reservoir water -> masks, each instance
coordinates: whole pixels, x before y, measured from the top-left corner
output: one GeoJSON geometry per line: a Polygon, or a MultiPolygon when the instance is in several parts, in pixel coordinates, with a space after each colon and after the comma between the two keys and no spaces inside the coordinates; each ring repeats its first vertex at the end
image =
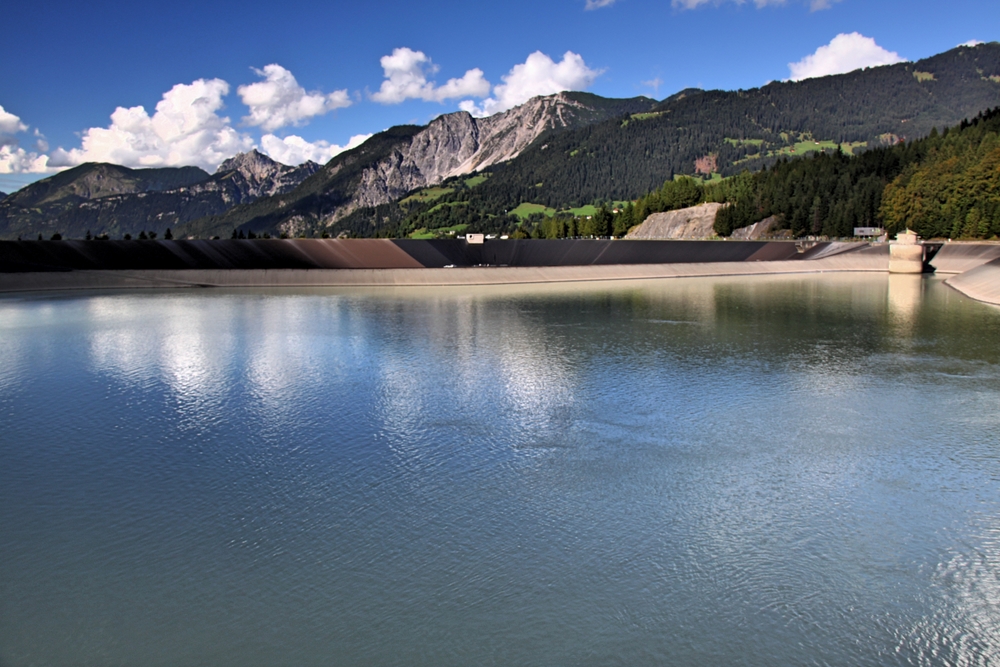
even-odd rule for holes
{"type": "Polygon", "coordinates": [[[1000,309],[972,302],[933,278],[860,274],[702,279],[507,288],[244,290],[65,294],[0,298],[0,666],[537,665],[985,665],[1000,663],[1000,309]]]}

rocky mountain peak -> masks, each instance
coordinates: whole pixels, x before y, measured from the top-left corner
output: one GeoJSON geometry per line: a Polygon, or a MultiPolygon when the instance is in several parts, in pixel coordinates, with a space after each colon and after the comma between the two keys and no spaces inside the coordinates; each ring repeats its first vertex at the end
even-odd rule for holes
{"type": "MultiPolygon", "coordinates": [[[[322,224],[331,224],[360,207],[375,206],[390,202],[410,191],[514,159],[547,131],[564,129],[598,121],[628,111],[647,110],[656,102],[642,98],[627,100],[609,100],[588,93],[565,92],[531,99],[519,106],[487,117],[476,118],[464,111],[441,115],[426,126],[394,146],[386,156],[364,169],[347,202],[328,209],[322,224]]],[[[335,158],[328,166],[332,177],[343,164],[335,158]]]]}
{"type": "Polygon", "coordinates": [[[319,169],[319,165],[310,161],[294,167],[278,162],[254,149],[245,153],[241,153],[223,162],[219,167],[211,182],[204,187],[210,189],[219,188],[236,188],[233,201],[240,203],[262,197],[287,192],[291,190],[319,169]]]}
{"type": "Polygon", "coordinates": [[[222,163],[217,170],[216,174],[232,171],[238,171],[251,182],[259,182],[271,178],[276,172],[289,168],[254,149],[245,153],[240,153],[222,163]]]}
{"type": "Polygon", "coordinates": [[[593,113],[597,111],[572,97],[570,93],[558,93],[553,95],[534,97],[523,104],[506,111],[484,118],[474,119],[477,144],[475,152],[462,160],[459,166],[442,176],[446,177],[475,171],[495,164],[513,159],[547,130],[570,127],[581,113],[593,113]]]}

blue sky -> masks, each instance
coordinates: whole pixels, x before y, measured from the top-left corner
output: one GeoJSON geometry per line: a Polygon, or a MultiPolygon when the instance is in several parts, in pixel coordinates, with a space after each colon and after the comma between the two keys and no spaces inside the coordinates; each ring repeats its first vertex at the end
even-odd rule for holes
{"type": "Polygon", "coordinates": [[[471,3],[440,0],[420,2],[315,2],[310,0],[143,3],[108,1],[45,3],[6,0],[1,11],[6,26],[0,80],[0,189],[7,192],[73,164],[97,158],[138,167],[195,164],[210,170],[234,152],[255,146],[286,162],[326,158],[368,134],[400,123],[425,123],[440,114],[465,108],[481,114],[502,110],[533,94],[583,88],[608,97],[650,96],[659,99],[686,87],[730,89],[754,87],[793,75],[789,64],[798,63],[798,76],[824,73],[827,69],[923,58],[973,40],[1000,40],[1000,3],[990,0],[812,0],[544,0],[471,3]]]}

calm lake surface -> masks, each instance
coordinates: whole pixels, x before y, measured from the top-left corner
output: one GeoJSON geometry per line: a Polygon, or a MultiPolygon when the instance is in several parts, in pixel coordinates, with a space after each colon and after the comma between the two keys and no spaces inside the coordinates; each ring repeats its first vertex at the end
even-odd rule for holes
{"type": "Polygon", "coordinates": [[[657,282],[508,288],[131,292],[0,298],[0,666],[530,665],[984,665],[1000,662],[1000,309],[972,302],[933,278],[860,274],[672,280],[657,282]]]}

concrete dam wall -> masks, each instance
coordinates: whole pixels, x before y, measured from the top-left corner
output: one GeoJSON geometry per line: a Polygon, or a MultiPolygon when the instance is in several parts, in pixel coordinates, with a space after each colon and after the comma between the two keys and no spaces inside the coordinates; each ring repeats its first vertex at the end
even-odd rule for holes
{"type": "Polygon", "coordinates": [[[270,240],[0,241],[0,273],[89,271],[343,269],[396,269],[493,266],[538,267],[806,260],[834,251],[885,254],[886,248],[861,244],[819,243],[807,250],[791,242],[729,241],[496,240],[480,244],[468,244],[463,240],[292,239],[270,240]]]}
{"type": "MultiPolygon", "coordinates": [[[[674,277],[859,271],[888,272],[889,245],[825,242],[808,245],[793,242],[725,241],[496,240],[473,245],[461,240],[391,240],[273,239],[269,240],[71,241],[0,241],[0,292],[51,290],[228,286],[232,287],[291,286],[475,285],[670,278],[674,277]]],[[[987,292],[1000,269],[993,260],[1000,258],[999,244],[946,244],[932,261],[947,273],[961,273],[992,262],[994,267],[982,276],[984,287],[977,287],[975,294],[987,292]]]]}
{"type": "Polygon", "coordinates": [[[945,283],[969,297],[984,302],[1000,306],[1000,259],[995,259],[968,271],[950,278],[945,283]]]}
{"type": "Polygon", "coordinates": [[[932,265],[937,273],[944,274],[960,274],[1000,258],[1000,243],[950,242],[944,244],[931,261],[932,265]]]}

